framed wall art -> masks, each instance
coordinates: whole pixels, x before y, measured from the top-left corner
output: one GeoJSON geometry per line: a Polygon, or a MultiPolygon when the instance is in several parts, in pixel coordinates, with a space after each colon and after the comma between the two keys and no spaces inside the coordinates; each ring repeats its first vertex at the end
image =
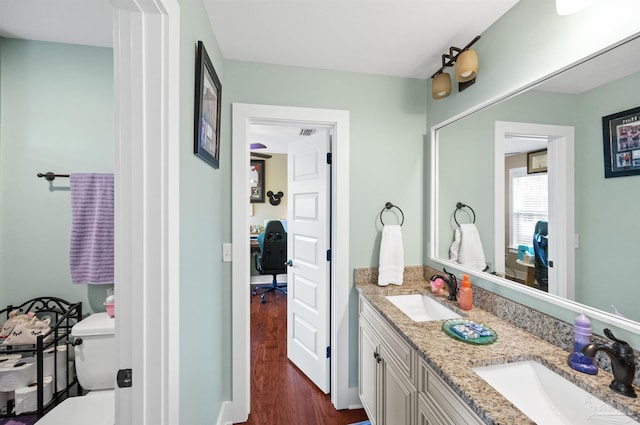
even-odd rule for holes
{"type": "Polygon", "coordinates": [[[195,108],[194,113],[195,117],[194,134],[194,154],[206,162],[214,168],[219,168],[220,143],[220,124],[222,87],[202,41],[198,41],[197,50],[195,88],[195,108]]]}
{"type": "Polygon", "coordinates": [[[250,160],[250,203],[265,203],[265,194],[264,190],[265,184],[265,160],[250,160]]]}
{"type": "Polygon", "coordinates": [[[602,117],[603,137],[604,163],[605,178],[628,176],[640,174],[640,107],[602,117]]]}
{"type": "Polygon", "coordinates": [[[530,174],[534,173],[547,172],[547,149],[542,149],[544,150],[540,150],[527,153],[527,173],[530,174]]]}

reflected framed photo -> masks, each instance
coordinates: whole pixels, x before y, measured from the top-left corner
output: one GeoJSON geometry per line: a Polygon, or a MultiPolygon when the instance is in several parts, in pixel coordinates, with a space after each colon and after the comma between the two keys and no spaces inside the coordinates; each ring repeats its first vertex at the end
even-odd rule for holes
{"type": "Polygon", "coordinates": [[[530,174],[536,173],[547,172],[547,149],[540,150],[527,153],[527,173],[530,174]]]}
{"type": "Polygon", "coordinates": [[[221,99],[222,89],[221,84],[202,41],[198,41],[196,60],[194,126],[194,154],[206,162],[214,168],[219,169],[221,99]]]}
{"type": "Polygon", "coordinates": [[[250,203],[265,203],[265,194],[264,190],[265,184],[265,160],[250,160],[250,203]]]}
{"type": "Polygon", "coordinates": [[[640,107],[635,108],[609,115],[602,118],[603,136],[604,164],[605,178],[628,176],[640,174],[640,107]]]}

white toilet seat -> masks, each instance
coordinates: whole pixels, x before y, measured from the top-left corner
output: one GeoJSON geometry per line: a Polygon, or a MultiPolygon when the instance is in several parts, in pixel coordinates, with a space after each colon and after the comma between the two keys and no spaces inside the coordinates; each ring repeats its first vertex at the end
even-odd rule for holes
{"type": "Polygon", "coordinates": [[[36,425],[115,425],[115,390],[90,391],[86,396],[70,397],[65,400],[36,422],[36,425]]]}

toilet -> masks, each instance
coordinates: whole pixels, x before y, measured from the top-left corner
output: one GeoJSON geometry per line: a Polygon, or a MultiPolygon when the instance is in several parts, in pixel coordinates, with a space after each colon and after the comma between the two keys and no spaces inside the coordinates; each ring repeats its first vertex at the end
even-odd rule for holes
{"type": "Polygon", "coordinates": [[[69,397],[36,422],[36,425],[115,425],[115,392],[114,388],[116,369],[115,327],[114,320],[105,313],[97,313],[89,316],[73,326],[71,333],[77,343],[74,347],[76,374],[82,388],[88,392],[85,396],[69,397]]]}

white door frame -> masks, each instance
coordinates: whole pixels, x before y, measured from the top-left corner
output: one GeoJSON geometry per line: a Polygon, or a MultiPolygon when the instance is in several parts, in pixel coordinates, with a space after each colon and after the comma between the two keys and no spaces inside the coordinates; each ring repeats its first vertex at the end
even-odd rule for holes
{"type": "Polygon", "coordinates": [[[250,410],[250,308],[249,215],[247,205],[249,190],[249,146],[247,135],[251,122],[263,122],[281,123],[302,122],[334,127],[331,149],[333,158],[332,176],[332,240],[333,248],[331,271],[331,334],[332,356],[331,379],[331,400],[336,409],[344,409],[359,404],[356,388],[349,388],[349,299],[351,277],[349,267],[349,111],[235,103],[232,106],[232,163],[232,216],[233,254],[232,276],[233,388],[233,422],[243,422],[247,420],[250,410]]]}
{"type": "Polygon", "coordinates": [[[550,171],[549,188],[549,204],[555,206],[549,212],[549,233],[554,235],[549,250],[554,253],[552,258],[560,267],[549,268],[549,293],[571,300],[575,298],[574,280],[575,262],[574,242],[575,238],[574,213],[574,128],[570,126],[551,125],[515,122],[496,121],[494,126],[494,266],[496,271],[504,273],[505,267],[504,259],[505,219],[504,210],[505,200],[504,167],[504,141],[506,133],[529,135],[547,136],[554,140],[549,142],[548,167],[550,171]]]}
{"type": "Polygon", "coordinates": [[[179,169],[180,154],[179,125],[180,10],[176,0],[110,0],[114,10],[114,103],[115,117],[114,146],[115,204],[115,268],[117,369],[132,369],[132,388],[116,389],[116,425],[179,425],[180,384],[179,379],[179,275],[179,169]]]}

